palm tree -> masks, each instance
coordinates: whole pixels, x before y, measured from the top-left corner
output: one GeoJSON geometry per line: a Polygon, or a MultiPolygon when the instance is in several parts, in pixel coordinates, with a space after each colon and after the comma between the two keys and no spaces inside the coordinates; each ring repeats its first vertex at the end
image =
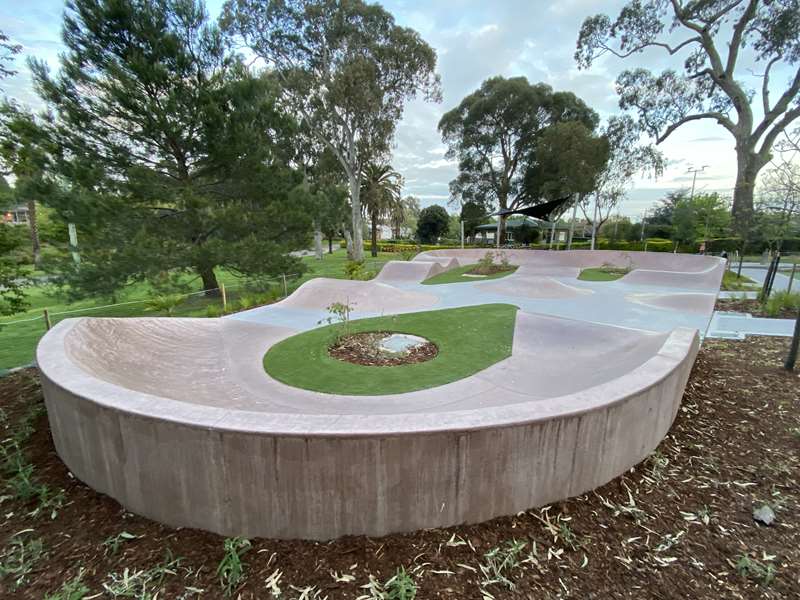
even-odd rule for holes
{"type": "Polygon", "coordinates": [[[371,221],[371,256],[377,256],[377,230],[380,220],[392,212],[394,206],[400,202],[400,194],[402,186],[402,177],[389,164],[381,164],[373,163],[368,165],[362,170],[361,181],[361,195],[364,211],[371,221]]]}

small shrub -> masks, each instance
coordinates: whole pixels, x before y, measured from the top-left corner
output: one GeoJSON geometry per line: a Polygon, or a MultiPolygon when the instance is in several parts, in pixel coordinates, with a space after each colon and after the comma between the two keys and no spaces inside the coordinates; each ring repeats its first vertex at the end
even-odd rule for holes
{"type": "Polygon", "coordinates": [[[369,274],[366,268],[364,261],[349,261],[344,265],[346,279],[355,280],[365,280],[370,278],[369,274]]]}
{"type": "Polygon", "coordinates": [[[800,293],[790,293],[784,290],[773,293],[768,299],[765,305],[765,312],[771,317],[778,317],[784,310],[793,311],[800,310],[800,293]]]}
{"type": "Polygon", "coordinates": [[[167,314],[167,316],[173,316],[175,309],[184,301],[184,297],[178,294],[165,294],[151,297],[146,304],[146,310],[156,312],[163,312],[167,314]]]}
{"type": "Polygon", "coordinates": [[[412,600],[416,597],[417,589],[412,577],[402,567],[397,570],[395,575],[386,582],[384,586],[385,592],[385,596],[387,600],[412,600]]]}
{"type": "Polygon", "coordinates": [[[329,324],[337,323],[341,324],[340,331],[337,338],[350,335],[351,331],[351,321],[350,317],[354,306],[348,303],[336,302],[327,307],[329,316],[319,321],[318,324],[328,323],[329,324]]]}
{"type": "Polygon", "coordinates": [[[775,577],[775,568],[773,564],[763,562],[753,559],[746,555],[741,555],[736,564],[736,570],[740,575],[758,583],[763,586],[767,586],[771,584],[775,577]]]}
{"type": "Polygon", "coordinates": [[[520,566],[521,562],[521,554],[527,544],[523,541],[511,540],[504,545],[492,549],[484,555],[484,563],[480,565],[480,569],[483,575],[481,586],[485,587],[494,584],[500,584],[512,591],[515,586],[512,571],[520,566]]]}
{"type": "Polygon", "coordinates": [[[44,600],[83,600],[89,593],[89,588],[84,585],[82,581],[83,574],[83,570],[81,570],[76,577],[64,583],[55,593],[46,595],[44,600]]]}
{"type": "Polygon", "coordinates": [[[406,261],[410,261],[416,256],[417,252],[413,250],[405,250],[400,252],[400,256],[401,260],[406,261]]]}
{"type": "Polygon", "coordinates": [[[211,318],[216,318],[221,317],[224,313],[222,306],[215,304],[211,304],[206,307],[206,317],[211,318]]]}
{"type": "Polygon", "coordinates": [[[218,576],[225,595],[230,596],[239,585],[243,578],[246,565],[242,560],[242,556],[250,549],[251,545],[249,539],[238,537],[226,539],[224,543],[224,555],[217,569],[217,576],[218,576]]]}
{"type": "Polygon", "coordinates": [[[107,581],[103,582],[103,587],[112,598],[134,598],[138,600],[155,600],[160,597],[159,593],[167,575],[175,575],[181,562],[181,558],[174,558],[168,550],[164,562],[150,569],[131,569],[126,567],[122,573],[113,573],[109,574],[107,581]]]}
{"type": "Polygon", "coordinates": [[[128,532],[124,531],[116,535],[108,538],[102,543],[105,548],[106,555],[116,555],[124,542],[137,539],[137,536],[128,532]]]}
{"type": "Polygon", "coordinates": [[[18,534],[11,539],[9,545],[0,557],[0,579],[10,578],[12,588],[17,589],[25,584],[29,574],[33,571],[35,564],[45,555],[42,538],[26,539],[18,534]]]}

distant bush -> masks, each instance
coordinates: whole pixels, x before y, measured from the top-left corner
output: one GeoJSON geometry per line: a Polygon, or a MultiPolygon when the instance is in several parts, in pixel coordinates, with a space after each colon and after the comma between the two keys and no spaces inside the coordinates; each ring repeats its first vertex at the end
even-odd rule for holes
{"type": "Polygon", "coordinates": [[[165,312],[169,316],[173,316],[175,310],[184,300],[184,296],[177,294],[164,294],[151,297],[146,304],[146,310],[156,312],[165,312]]]}
{"type": "Polygon", "coordinates": [[[772,294],[767,301],[765,305],[765,312],[771,317],[776,317],[780,315],[783,310],[795,311],[800,310],[800,293],[790,293],[786,291],[779,291],[772,294]]]}

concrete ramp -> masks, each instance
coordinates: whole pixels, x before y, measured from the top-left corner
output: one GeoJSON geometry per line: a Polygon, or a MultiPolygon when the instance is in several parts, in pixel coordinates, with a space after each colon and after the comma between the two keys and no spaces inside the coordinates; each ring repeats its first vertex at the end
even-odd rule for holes
{"type": "Polygon", "coordinates": [[[626,300],[644,305],[671,310],[700,314],[709,314],[713,312],[716,300],[715,294],[691,293],[665,294],[653,294],[641,293],[626,295],[626,300]]]}
{"type": "Polygon", "coordinates": [[[520,276],[515,274],[495,281],[489,281],[476,286],[481,292],[504,295],[512,297],[521,297],[535,299],[565,299],[594,294],[592,290],[568,285],[550,277],[520,276]]]}
{"type": "Polygon", "coordinates": [[[352,305],[355,313],[392,313],[413,311],[431,307],[437,303],[437,297],[432,294],[402,290],[376,280],[364,281],[316,278],[301,285],[293,294],[275,305],[279,306],[311,310],[323,310],[332,303],[340,302],[352,305]]]}
{"type": "MultiPolygon", "coordinates": [[[[422,281],[447,270],[440,262],[416,261],[389,261],[383,267],[375,280],[383,282],[412,282],[416,283],[422,281]]],[[[446,262],[456,262],[451,260],[446,262]]]]}
{"type": "Polygon", "coordinates": [[[645,269],[636,269],[618,280],[623,283],[634,285],[640,285],[702,290],[718,290],[724,271],[724,265],[720,263],[702,271],[687,272],[645,269]]]}

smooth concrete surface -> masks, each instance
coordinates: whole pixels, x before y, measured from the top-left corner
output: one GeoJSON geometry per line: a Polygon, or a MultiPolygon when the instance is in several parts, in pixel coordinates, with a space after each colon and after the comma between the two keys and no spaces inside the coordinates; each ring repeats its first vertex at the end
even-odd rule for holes
{"type": "Polygon", "coordinates": [[[482,253],[442,251],[418,257],[423,266],[391,268],[380,281],[311,280],[282,302],[223,319],[85,318],[63,320],[42,339],[36,352],[57,453],[80,480],[113,497],[131,511],[174,526],[197,527],[228,535],[328,539],[349,534],[375,535],[486,520],[579,494],[600,486],[648,456],[671,426],[710,313],[701,312],[718,289],[722,263],[709,257],[597,252],[508,252],[510,261],[522,267],[503,280],[423,286],[418,281],[439,267],[475,263],[482,253]],[[330,302],[354,300],[362,316],[505,301],[519,305],[511,357],[474,375],[446,385],[410,393],[379,396],[350,396],[316,393],[287,386],[268,377],[260,363],[271,344],[320,323],[330,302]],[[644,284],[579,282],[574,275],[581,267],[619,264],[660,273],[644,284]],[[537,282],[545,289],[575,288],[580,294],[533,298],[537,282]],[[671,284],[683,276],[691,282],[680,289],[671,284]],[[658,301],[658,294],[682,296],[658,301]]]}

